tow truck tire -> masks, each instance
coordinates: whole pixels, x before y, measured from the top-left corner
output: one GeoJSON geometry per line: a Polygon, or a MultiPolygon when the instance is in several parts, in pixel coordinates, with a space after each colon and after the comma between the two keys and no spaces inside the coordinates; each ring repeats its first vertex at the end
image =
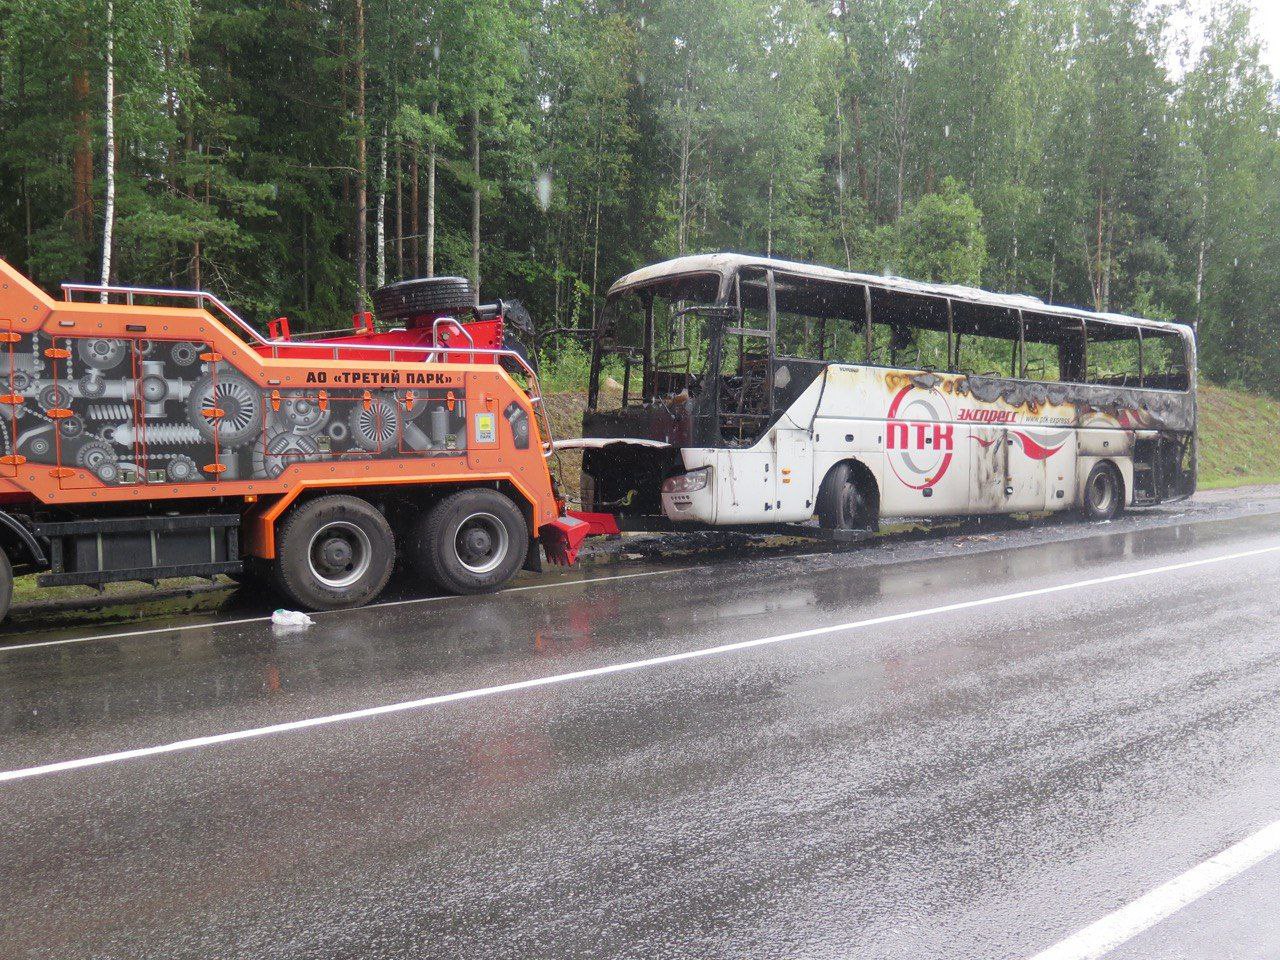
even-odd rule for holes
{"type": "Polygon", "coordinates": [[[529,530],[523,514],[511,499],[493,489],[475,488],[454,493],[435,504],[417,524],[412,542],[411,560],[418,573],[448,592],[458,594],[474,594],[496,590],[509,581],[523,565],[529,548],[529,530]]]}
{"type": "Polygon", "coordinates": [[[369,502],[352,496],[332,495],[308,501],[290,512],[277,530],[273,579],[279,592],[305,610],[327,610],[354,607],[370,602],[385,588],[394,567],[395,545],[393,533],[385,517],[369,502]]]}
{"type": "Polygon", "coordinates": [[[444,314],[469,312],[475,302],[471,282],[467,278],[445,276],[405,280],[375,290],[371,295],[378,320],[391,321],[408,319],[426,314],[444,314]]]}
{"type": "Polygon", "coordinates": [[[5,551],[0,550],[0,622],[4,621],[7,617],[12,601],[14,582],[12,567],[11,563],[5,551]]]}
{"type": "Polygon", "coordinates": [[[1085,519],[1092,521],[1105,521],[1114,518],[1123,508],[1123,484],[1119,472],[1111,463],[1103,462],[1095,465],[1087,478],[1082,496],[1081,509],[1085,519]]]}

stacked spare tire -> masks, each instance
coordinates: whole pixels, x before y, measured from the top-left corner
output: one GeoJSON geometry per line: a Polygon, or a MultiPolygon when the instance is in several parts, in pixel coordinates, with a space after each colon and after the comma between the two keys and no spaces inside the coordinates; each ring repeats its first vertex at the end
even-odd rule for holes
{"type": "Polygon", "coordinates": [[[455,275],[405,280],[379,288],[372,295],[375,313],[380,321],[391,323],[455,315],[471,311],[475,303],[474,291],[468,279],[455,275]]]}

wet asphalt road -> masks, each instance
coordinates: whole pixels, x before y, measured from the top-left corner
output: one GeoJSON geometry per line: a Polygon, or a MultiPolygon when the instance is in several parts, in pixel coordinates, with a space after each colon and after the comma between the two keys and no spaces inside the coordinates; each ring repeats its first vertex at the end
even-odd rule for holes
{"type": "MultiPolygon", "coordinates": [[[[309,957],[1028,957],[1280,817],[1280,552],[872,624],[712,655],[0,784],[0,957],[309,957]]],[[[919,547],[591,569],[592,584],[547,577],[496,597],[436,599],[323,616],[309,631],[283,634],[260,622],[195,625],[111,639],[0,651],[0,770],[10,770],[617,664],[1280,546],[1280,511],[1235,520],[1166,514],[1110,527],[1050,529],[1043,537],[984,535],[919,547]]],[[[1276,956],[1280,935],[1269,907],[1280,865],[1269,860],[1114,953],[1114,957],[1276,956]]],[[[76,639],[88,629],[7,635],[9,644],[76,639]]]]}

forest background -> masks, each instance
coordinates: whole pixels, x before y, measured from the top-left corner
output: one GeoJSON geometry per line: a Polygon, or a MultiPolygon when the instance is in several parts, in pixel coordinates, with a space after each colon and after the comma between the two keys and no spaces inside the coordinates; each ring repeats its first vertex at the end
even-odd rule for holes
{"type": "MultiPolygon", "coordinates": [[[[611,280],[639,265],[683,253],[730,249],[1036,295],[1046,300],[1197,323],[1203,372],[1217,382],[1280,395],[1280,88],[1264,61],[1249,5],[1223,0],[1194,9],[1146,0],[411,0],[0,0],[0,254],[51,290],[68,278],[210,289],[258,321],[288,314],[296,330],[341,327],[382,282],[448,272],[472,277],[484,298],[521,298],[544,332],[591,325],[611,280]]],[[[551,354],[578,354],[570,337],[551,337],[551,354]]]]}

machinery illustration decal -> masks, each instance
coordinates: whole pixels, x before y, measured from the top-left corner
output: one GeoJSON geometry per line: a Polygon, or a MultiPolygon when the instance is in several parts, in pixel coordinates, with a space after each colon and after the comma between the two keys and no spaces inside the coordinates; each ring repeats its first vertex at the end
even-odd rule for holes
{"type": "MultiPolygon", "coordinates": [[[[0,442],[5,463],[41,463],[62,468],[82,468],[103,484],[180,483],[277,478],[292,463],[460,455],[466,445],[466,401],[453,390],[427,386],[393,389],[262,389],[207,346],[205,342],[58,337],[38,333],[13,337],[0,357],[0,386],[8,382],[2,396],[0,442]]],[[[75,471],[61,468],[57,475],[66,479],[75,471]]]]}
{"type": "Polygon", "coordinates": [[[910,385],[901,389],[894,397],[887,412],[885,447],[886,457],[893,472],[903,484],[913,489],[922,490],[931,488],[945,476],[954,456],[954,427],[950,408],[944,396],[935,389],[924,390],[910,385]]]}

